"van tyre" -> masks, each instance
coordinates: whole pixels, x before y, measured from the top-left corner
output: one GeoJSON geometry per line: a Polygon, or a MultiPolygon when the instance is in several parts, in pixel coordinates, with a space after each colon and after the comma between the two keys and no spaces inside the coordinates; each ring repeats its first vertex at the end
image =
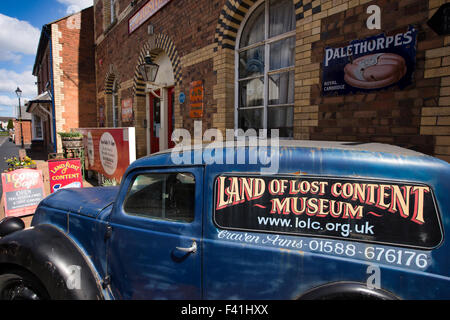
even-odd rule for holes
{"type": "Polygon", "coordinates": [[[15,270],[4,274],[0,275],[0,300],[45,300],[49,299],[48,294],[43,286],[39,282],[35,277],[27,272],[19,270],[15,270]]]}

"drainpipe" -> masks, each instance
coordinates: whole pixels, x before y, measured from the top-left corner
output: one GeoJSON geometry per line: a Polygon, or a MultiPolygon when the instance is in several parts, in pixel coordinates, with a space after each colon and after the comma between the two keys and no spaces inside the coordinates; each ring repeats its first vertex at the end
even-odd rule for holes
{"type": "Polygon", "coordinates": [[[53,137],[53,148],[55,154],[57,152],[57,148],[56,127],[55,107],[54,92],[54,85],[53,62],[52,41],[51,37],[47,34],[46,28],[50,25],[44,25],[43,29],[42,29],[44,34],[47,38],[49,42],[50,54],[50,79],[51,91],[52,111],[52,115],[53,137]]]}

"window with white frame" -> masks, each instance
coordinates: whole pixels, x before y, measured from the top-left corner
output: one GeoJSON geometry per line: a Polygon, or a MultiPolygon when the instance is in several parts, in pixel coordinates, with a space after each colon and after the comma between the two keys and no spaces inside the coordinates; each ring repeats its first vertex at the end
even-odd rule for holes
{"type": "Polygon", "coordinates": [[[293,138],[294,98],[295,33],[295,10],[292,0],[260,0],[248,13],[238,33],[236,49],[236,100],[235,127],[245,131],[249,129],[270,129],[279,129],[280,137],[293,138]]]}
{"type": "Polygon", "coordinates": [[[33,135],[33,139],[38,140],[42,140],[43,138],[43,126],[41,117],[37,115],[33,114],[32,119],[33,135]]]}

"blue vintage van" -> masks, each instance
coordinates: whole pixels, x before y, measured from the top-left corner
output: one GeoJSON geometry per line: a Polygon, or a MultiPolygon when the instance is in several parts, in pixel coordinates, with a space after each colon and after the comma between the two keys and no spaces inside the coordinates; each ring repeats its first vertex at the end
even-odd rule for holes
{"type": "Polygon", "coordinates": [[[445,237],[450,227],[450,164],[414,151],[388,145],[305,141],[283,141],[276,147],[269,145],[227,145],[222,148],[194,147],[175,153],[171,150],[137,160],[127,170],[119,187],[111,187],[61,190],[43,200],[35,213],[31,228],[24,229],[19,219],[7,218],[0,223],[0,296],[5,299],[283,299],[450,299],[450,243],[445,237]]]}

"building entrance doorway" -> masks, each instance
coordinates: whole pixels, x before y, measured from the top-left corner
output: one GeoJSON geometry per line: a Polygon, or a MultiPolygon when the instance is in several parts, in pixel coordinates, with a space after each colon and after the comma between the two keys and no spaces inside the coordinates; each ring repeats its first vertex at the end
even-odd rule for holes
{"type": "MultiPolygon", "coordinates": [[[[151,93],[150,94],[150,124],[149,128],[150,132],[150,149],[151,147],[150,153],[154,153],[159,152],[159,143],[161,124],[161,100],[159,95],[159,97],[151,93]]],[[[155,92],[157,95],[160,94],[160,90],[155,92]]]]}
{"type": "Polygon", "coordinates": [[[174,126],[174,115],[173,111],[174,99],[174,87],[170,87],[157,90],[149,93],[149,124],[148,128],[149,132],[150,150],[151,155],[162,150],[174,147],[174,144],[171,139],[174,126]]]}

